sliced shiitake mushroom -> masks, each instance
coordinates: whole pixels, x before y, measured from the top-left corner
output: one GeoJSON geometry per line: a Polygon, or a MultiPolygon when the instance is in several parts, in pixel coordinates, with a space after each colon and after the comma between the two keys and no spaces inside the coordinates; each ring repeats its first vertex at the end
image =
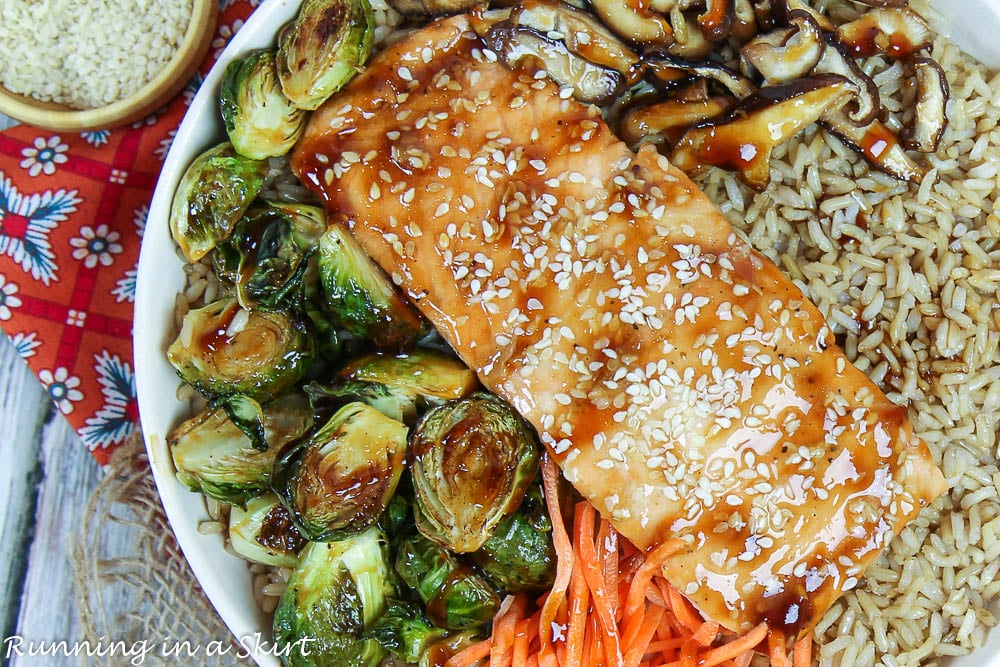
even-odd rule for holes
{"type": "Polygon", "coordinates": [[[892,58],[905,58],[930,45],[933,38],[930,26],[918,13],[907,7],[879,7],[866,12],[857,19],[837,28],[838,39],[850,55],[857,57],[867,57],[877,54],[883,54],[892,58]]]}
{"type": "Polygon", "coordinates": [[[870,164],[898,179],[918,183],[922,180],[925,171],[908,156],[900,144],[899,139],[893,130],[877,119],[865,126],[857,126],[844,112],[830,112],[823,115],[820,122],[849,146],[865,157],[870,164]]]}
{"type": "Polygon", "coordinates": [[[544,69],[550,77],[561,85],[567,85],[573,88],[575,98],[585,103],[600,104],[612,98],[622,88],[623,78],[618,71],[597,65],[571,52],[563,42],[544,36],[533,30],[508,23],[502,23],[493,27],[483,38],[488,47],[495,51],[503,62],[510,68],[531,68],[544,69]]]}
{"type": "Polygon", "coordinates": [[[635,67],[639,61],[639,56],[615,35],[591,15],[561,2],[546,2],[538,0],[525,0],[511,13],[511,20],[519,26],[532,29],[550,38],[562,41],[569,51],[598,66],[613,69],[627,76],[635,73],[635,67]]]}
{"type": "Polygon", "coordinates": [[[724,97],[713,97],[701,100],[671,99],[630,109],[622,119],[619,132],[622,139],[634,149],[643,143],[676,143],[687,129],[706,120],[719,116],[731,107],[731,100],[724,97]]]}
{"type": "Polygon", "coordinates": [[[658,77],[662,72],[664,76],[669,76],[671,70],[684,73],[690,76],[705,78],[719,83],[731,94],[740,99],[746,97],[754,92],[756,87],[750,80],[734,70],[713,61],[692,61],[673,55],[662,49],[653,49],[646,50],[641,61],[658,77]]]}
{"type": "Polygon", "coordinates": [[[904,7],[908,5],[908,0],[852,0],[853,2],[871,7],[904,7]]]}
{"type": "Polygon", "coordinates": [[[716,45],[705,37],[694,15],[676,9],[669,14],[674,41],[667,49],[668,53],[692,60],[701,60],[706,58],[715,50],[716,45]]]}
{"type": "Polygon", "coordinates": [[[697,173],[707,166],[716,166],[737,172],[742,180],[755,189],[763,190],[770,182],[770,157],[773,149],[816,121],[824,114],[830,114],[849,100],[849,87],[846,80],[836,75],[816,75],[773,86],[762,88],[742,101],[728,114],[719,120],[705,122],[687,131],[672,152],[671,162],[686,172],[697,173]]]}
{"type": "Polygon", "coordinates": [[[738,45],[745,43],[755,35],[757,31],[757,23],[754,8],[749,0],[736,0],[735,4],[733,25],[730,35],[730,39],[738,45]]]}
{"type": "Polygon", "coordinates": [[[474,32],[481,37],[488,33],[494,26],[502,22],[509,20],[513,10],[509,7],[503,8],[491,8],[485,4],[476,4],[468,13],[470,24],[474,32]]]}
{"type": "Polygon", "coordinates": [[[836,26],[828,16],[802,0],[774,0],[774,6],[775,14],[783,21],[787,22],[793,11],[806,12],[823,31],[828,32],[835,32],[836,26]]]}
{"type": "Polygon", "coordinates": [[[482,0],[390,0],[391,6],[405,16],[415,18],[459,13],[470,9],[482,0]]]}
{"type": "Polygon", "coordinates": [[[852,122],[859,126],[866,126],[878,116],[881,110],[881,99],[877,85],[843,49],[837,42],[833,35],[829,35],[820,59],[812,71],[816,74],[834,74],[842,76],[849,80],[851,84],[853,99],[844,109],[852,122]]]}
{"type": "Polygon", "coordinates": [[[662,15],[643,7],[638,7],[628,0],[592,0],[591,5],[597,15],[610,29],[623,38],[639,44],[645,44],[667,46],[673,42],[673,32],[669,22],[662,15]]]}
{"type": "Polygon", "coordinates": [[[905,148],[931,154],[936,151],[947,124],[946,107],[950,95],[950,91],[944,71],[936,61],[925,57],[917,57],[912,60],[916,79],[916,100],[912,122],[900,134],[900,140],[905,148]]]}
{"type": "Polygon", "coordinates": [[[759,72],[769,84],[786,82],[806,75],[815,67],[826,47],[826,42],[820,29],[808,13],[797,11],[789,15],[789,27],[781,28],[759,35],[742,47],[740,53],[743,60],[759,72]]]}
{"type": "Polygon", "coordinates": [[[729,36],[735,19],[735,0],[705,0],[705,12],[697,16],[697,22],[705,38],[712,42],[721,42],[729,36]]]}

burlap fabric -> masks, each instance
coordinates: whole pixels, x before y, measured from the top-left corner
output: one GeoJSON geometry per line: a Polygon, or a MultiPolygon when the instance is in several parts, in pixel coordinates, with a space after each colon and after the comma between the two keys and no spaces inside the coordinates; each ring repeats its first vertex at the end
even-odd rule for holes
{"type": "MultiPolygon", "coordinates": [[[[112,637],[129,645],[146,640],[152,649],[143,658],[141,665],[254,665],[252,660],[239,658],[239,647],[201,590],[178,545],[162,508],[140,437],[136,434],[115,452],[106,470],[106,475],[89,501],[82,525],[70,545],[80,614],[86,638],[112,637]],[[161,647],[185,641],[202,651],[195,657],[163,657],[161,647]],[[203,650],[210,642],[232,642],[233,650],[222,656],[206,656],[203,650]],[[118,523],[112,539],[108,527],[118,523]],[[112,599],[115,611],[110,611],[112,599]]],[[[101,657],[98,663],[110,667],[136,664],[133,657],[117,655],[101,657]]],[[[99,664],[91,658],[80,658],[83,665],[99,664]]]]}

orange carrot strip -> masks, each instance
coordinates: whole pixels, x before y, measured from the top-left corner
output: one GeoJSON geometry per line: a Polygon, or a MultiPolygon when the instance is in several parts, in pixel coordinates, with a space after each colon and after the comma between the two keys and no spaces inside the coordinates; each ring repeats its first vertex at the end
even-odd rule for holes
{"type": "Polygon", "coordinates": [[[655,632],[666,610],[662,607],[653,607],[648,610],[643,622],[636,636],[625,646],[629,647],[625,655],[624,667],[638,667],[646,653],[655,632]]]}
{"type": "Polygon", "coordinates": [[[657,655],[680,648],[687,639],[680,637],[675,637],[675,638],[659,640],[651,643],[646,647],[646,655],[657,655]]]}
{"type": "Polygon", "coordinates": [[[542,607],[539,619],[539,631],[540,643],[539,664],[545,667],[558,667],[552,641],[554,625],[558,624],[558,617],[566,602],[566,591],[569,584],[574,563],[573,549],[563,521],[558,495],[558,470],[552,458],[547,454],[543,456],[542,467],[543,486],[546,505],[552,524],[553,543],[557,558],[555,581],[542,607]]]}
{"type": "Polygon", "coordinates": [[[719,624],[711,621],[705,621],[691,637],[703,647],[711,646],[719,632],[719,624]]]}
{"type": "Polygon", "coordinates": [[[698,667],[712,667],[751,651],[767,637],[768,629],[766,623],[761,623],[741,637],[734,639],[726,644],[705,653],[698,667]]]}
{"type": "Polygon", "coordinates": [[[786,639],[784,633],[778,629],[774,629],[769,632],[768,639],[768,645],[769,655],[771,662],[771,667],[791,667],[791,663],[788,659],[786,647],[786,639]]]}
{"type": "MultiPolygon", "coordinates": [[[[590,600],[586,581],[583,571],[578,567],[574,567],[571,576],[569,594],[569,616],[567,634],[567,648],[565,665],[582,665],[587,616],[590,600]]],[[[575,524],[583,517],[575,513],[574,520],[574,535],[579,534],[575,524]]],[[[579,556],[579,550],[578,545],[574,544],[574,556],[579,556]]]]}
{"type": "Polygon", "coordinates": [[[812,655],[813,641],[811,633],[804,633],[795,643],[793,647],[793,667],[809,667],[812,663],[812,655]]]}
{"type": "Polygon", "coordinates": [[[600,556],[600,560],[603,565],[603,571],[605,586],[611,607],[615,610],[616,620],[620,621],[622,616],[620,607],[619,592],[619,535],[608,520],[601,517],[599,521],[599,527],[596,539],[597,552],[600,556]]]}
{"type": "Polygon", "coordinates": [[[519,621],[516,628],[512,656],[512,664],[517,667],[526,664],[529,654],[531,638],[531,628],[538,626],[531,623],[531,617],[519,621]]]}
{"type": "Polygon", "coordinates": [[[679,622],[691,633],[695,633],[704,621],[699,616],[687,600],[680,592],[668,584],[666,588],[669,601],[670,601],[671,609],[679,622]]]}
{"type": "Polygon", "coordinates": [[[490,656],[490,649],[491,641],[488,639],[472,645],[464,649],[447,660],[444,667],[471,667],[484,658],[490,656]]]}
{"type": "Polygon", "coordinates": [[[582,568],[590,590],[592,601],[592,607],[600,623],[600,628],[604,634],[603,641],[606,659],[609,664],[618,665],[622,662],[622,653],[615,612],[609,595],[605,587],[603,568],[598,557],[594,542],[594,524],[597,512],[589,503],[582,501],[577,507],[577,512],[583,515],[580,523],[578,537],[582,568]]]}
{"type": "Polygon", "coordinates": [[[508,596],[504,599],[498,612],[493,619],[492,642],[490,654],[490,667],[505,667],[511,664],[515,634],[516,623],[523,618],[527,603],[527,598],[523,595],[508,596]]]}
{"type": "Polygon", "coordinates": [[[677,539],[672,539],[664,542],[647,555],[645,560],[638,568],[632,581],[628,597],[625,604],[625,616],[634,615],[643,603],[649,583],[655,574],[659,573],[667,559],[683,547],[685,543],[677,539]]]}

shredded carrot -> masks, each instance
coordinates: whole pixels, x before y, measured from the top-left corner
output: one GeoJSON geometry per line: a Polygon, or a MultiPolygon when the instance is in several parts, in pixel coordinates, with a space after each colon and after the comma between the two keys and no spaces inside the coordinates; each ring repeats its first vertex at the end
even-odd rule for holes
{"type": "Polygon", "coordinates": [[[793,667],[809,667],[812,663],[812,655],[813,641],[810,633],[804,633],[796,642],[793,647],[793,667]]]}
{"type": "Polygon", "coordinates": [[[792,667],[787,655],[785,634],[780,630],[776,629],[772,629],[768,635],[768,645],[771,667],[792,667]]]}
{"type": "Polygon", "coordinates": [[[691,602],[669,584],[663,575],[663,567],[685,543],[672,539],[645,553],[623,538],[588,502],[577,502],[569,531],[562,519],[557,467],[548,455],[543,459],[542,472],[546,506],[552,519],[554,547],[557,559],[555,579],[551,590],[535,600],[523,594],[506,598],[493,623],[493,636],[462,651],[447,662],[445,667],[522,667],[749,667],[755,650],[766,645],[772,667],[809,667],[812,657],[811,638],[802,638],[794,644],[790,661],[783,632],[762,623],[742,636],[735,636],[715,622],[705,620],[691,602]]]}

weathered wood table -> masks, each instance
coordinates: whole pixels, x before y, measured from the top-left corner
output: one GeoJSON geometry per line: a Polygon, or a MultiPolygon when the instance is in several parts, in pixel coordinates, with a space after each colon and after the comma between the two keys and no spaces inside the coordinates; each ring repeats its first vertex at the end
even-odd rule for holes
{"type": "MultiPolygon", "coordinates": [[[[0,334],[0,506],[0,639],[16,636],[29,640],[59,640],[76,641],[84,639],[77,608],[67,541],[81,523],[88,499],[101,478],[100,468],[67,422],[48,400],[45,389],[17,353],[7,337],[0,334]]],[[[6,658],[7,646],[0,642],[0,664],[39,666],[69,664],[64,658],[40,657],[6,658]]]]}

